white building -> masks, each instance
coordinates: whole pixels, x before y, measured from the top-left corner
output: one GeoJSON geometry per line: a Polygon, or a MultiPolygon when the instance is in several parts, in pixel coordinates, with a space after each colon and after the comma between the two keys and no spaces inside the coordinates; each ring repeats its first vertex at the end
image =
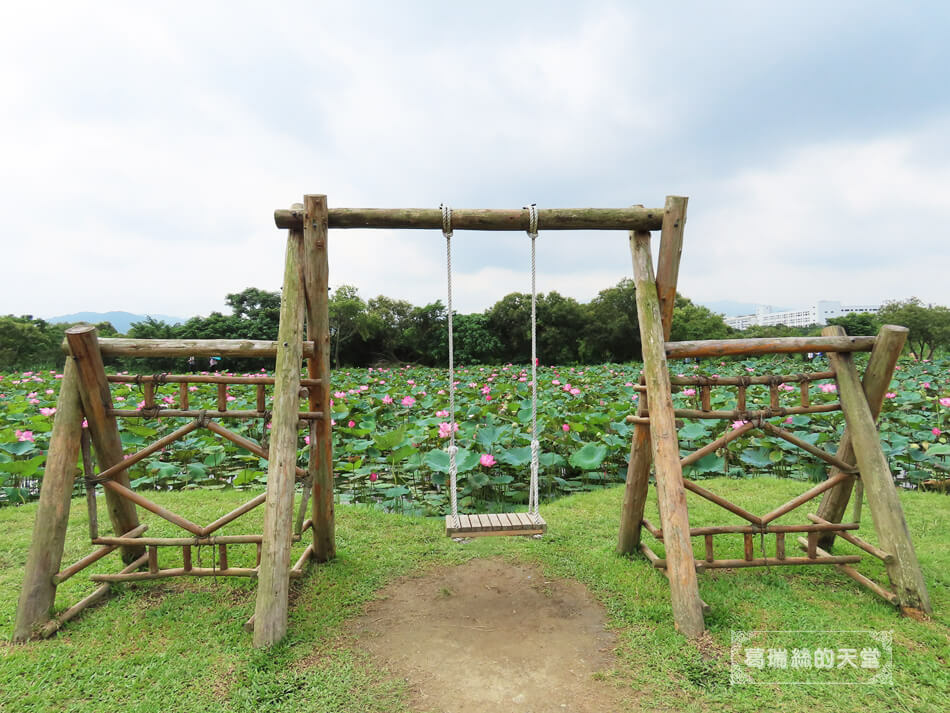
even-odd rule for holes
{"type": "Polygon", "coordinates": [[[769,305],[756,305],[756,314],[733,317],[728,317],[724,319],[727,325],[740,330],[753,326],[766,326],[783,325],[791,327],[806,327],[812,325],[826,326],[828,319],[845,316],[849,314],[866,312],[877,313],[880,309],[880,304],[843,305],[840,301],[832,301],[822,300],[809,307],[795,310],[775,312],[769,305]]]}

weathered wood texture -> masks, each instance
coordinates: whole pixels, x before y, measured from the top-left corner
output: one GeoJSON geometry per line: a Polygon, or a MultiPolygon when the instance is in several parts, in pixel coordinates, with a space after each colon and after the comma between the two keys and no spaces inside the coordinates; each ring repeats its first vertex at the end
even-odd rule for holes
{"type": "Polygon", "coordinates": [[[123,544],[148,544],[135,539],[148,529],[148,525],[143,524],[134,530],[124,535],[121,542],[116,543],[104,546],[86,556],[59,572],[53,577],[53,581],[57,586],[62,583],[100,559],[109,554],[123,544]]]}
{"type": "MultiPolygon", "coordinates": [[[[875,582],[859,572],[848,564],[834,563],[835,568],[855,581],[892,604],[896,605],[899,604],[897,595],[890,591],[885,589],[875,582]]],[[[815,546],[816,554],[824,558],[830,558],[834,556],[820,547],[815,546]]],[[[807,550],[813,544],[808,540],[800,536],[798,543],[802,548],[807,550]]]]}
{"type": "Polygon", "coordinates": [[[894,555],[894,561],[884,564],[901,607],[931,613],[931,605],[924,580],[889,467],[881,446],[876,424],[851,355],[847,354],[831,354],[829,359],[836,373],[839,394],[869,506],[880,546],[884,550],[894,555]]]}
{"type": "Polygon", "coordinates": [[[688,198],[677,196],[666,196],[661,232],[660,250],[657,262],[656,283],[663,327],[664,340],[668,341],[671,337],[672,323],[679,269],[682,253],[688,198]]]}
{"type": "Polygon", "coordinates": [[[697,375],[693,376],[671,376],[670,382],[675,386],[693,386],[698,385],[721,386],[732,386],[765,385],[787,383],[804,383],[807,387],[807,382],[830,379],[834,379],[834,372],[829,371],[781,375],[752,375],[744,377],[706,376],[697,375]]]}
{"type": "MultiPolygon", "coordinates": [[[[648,420],[639,420],[635,428],[632,438],[618,538],[617,553],[629,554],[637,551],[640,541],[640,528],[647,496],[652,455],[648,420]]],[[[660,252],[655,283],[659,300],[664,341],[670,339],[673,313],[686,217],[687,197],[667,196],[661,228],[660,252]]],[[[637,390],[642,394],[638,404],[638,418],[643,419],[646,415],[646,387],[642,376],[637,390]]],[[[647,231],[634,231],[643,239],[649,241],[651,234],[647,231]]]]}
{"type": "MultiPolygon", "coordinates": [[[[663,210],[634,207],[617,209],[538,209],[538,230],[657,230],[662,226],[663,210]]],[[[440,209],[387,209],[333,208],[328,211],[328,228],[442,229],[442,215],[440,209]]],[[[452,227],[456,230],[507,231],[526,231],[529,227],[529,212],[525,209],[452,209],[452,227]]],[[[293,208],[275,210],[274,218],[277,228],[298,229],[304,228],[306,209],[293,208]]]]}
{"type": "Polygon", "coordinates": [[[642,520],[648,493],[650,472],[652,461],[649,420],[645,418],[647,396],[641,393],[638,405],[638,421],[635,426],[632,439],[624,492],[617,546],[616,551],[620,554],[632,554],[638,550],[641,537],[640,523],[642,520]]]}
{"type": "MultiPolygon", "coordinates": [[[[186,358],[190,356],[203,357],[216,356],[238,358],[275,358],[278,350],[278,342],[261,340],[199,339],[192,340],[160,339],[102,338],[98,341],[102,356],[111,357],[119,356],[134,357],[161,357],[186,358]]],[[[313,344],[306,341],[303,345],[303,356],[308,357],[313,354],[313,344]]],[[[68,338],[63,344],[64,352],[69,353],[68,338]]]]}
{"type": "MultiPolygon", "coordinates": [[[[234,384],[261,386],[266,385],[273,385],[275,381],[274,377],[263,376],[241,376],[198,374],[185,374],[181,375],[171,374],[140,375],[124,374],[109,374],[106,379],[111,383],[129,383],[133,384],[153,382],[158,384],[171,383],[185,384],[194,383],[234,384]]],[[[319,380],[303,378],[301,382],[301,386],[320,386],[319,380]]]]}
{"type": "Polygon", "coordinates": [[[302,233],[292,230],[288,235],[278,337],[279,345],[275,370],[274,409],[272,424],[261,559],[255,613],[254,646],[261,647],[275,644],[285,636],[287,626],[290,556],[292,542],[293,498],[297,449],[298,397],[302,359],[301,351],[304,303],[299,261],[301,253],[302,233]]]}
{"type": "MultiPolygon", "coordinates": [[[[307,320],[308,337],[315,346],[315,355],[308,359],[308,372],[311,378],[319,380],[322,386],[310,389],[310,409],[330,414],[330,344],[328,298],[329,269],[328,260],[328,218],[326,195],[307,195],[304,207],[305,216],[302,241],[302,268],[307,320]]],[[[335,528],[332,436],[330,419],[315,422],[311,427],[308,472],[312,480],[312,507],[314,558],[317,562],[325,562],[335,557],[335,528]]]]}
{"type": "Polygon", "coordinates": [[[689,529],[688,513],[681,467],[669,376],[664,346],[664,333],[651,255],[649,238],[639,232],[630,236],[636,289],[636,298],[644,365],[644,374],[650,400],[650,433],[656,473],[658,498],[668,557],[672,605],[676,625],[680,632],[691,639],[704,631],[702,604],[699,594],[689,529]]]}
{"type": "MultiPolygon", "coordinates": [[[[121,463],[124,457],[121,439],[116,420],[109,412],[112,406],[111,395],[103,364],[95,327],[89,326],[77,326],[66,329],[66,338],[79,374],[79,389],[83,411],[86,417],[100,472],[121,463]]],[[[134,529],[140,524],[132,502],[113,491],[106,490],[106,501],[114,533],[118,535],[134,529]]],[[[124,547],[122,551],[122,560],[128,564],[144,553],[140,547],[124,547]]],[[[126,471],[114,475],[114,482],[127,488],[131,485],[126,471]]]]}
{"type": "MultiPolygon", "coordinates": [[[[880,330],[862,379],[862,387],[873,418],[876,422],[882,409],[884,399],[890,385],[898,359],[905,343],[908,331],[905,327],[890,325],[883,325],[880,330]]],[[[844,517],[852,491],[855,478],[851,477],[826,493],[817,512],[818,516],[832,522],[841,522],[844,517]]],[[[837,456],[845,461],[854,462],[854,452],[850,430],[846,425],[837,449],[837,456]]],[[[845,330],[839,326],[828,326],[821,333],[826,336],[842,336],[845,330]]],[[[819,546],[830,550],[834,541],[834,532],[819,538],[819,546]]],[[[829,475],[834,476],[837,470],[832,469],[829,475]]]]}
{"type": "MultiPolygon", "coordinates": [[[[44,638],[48,638],[54,634],[66,623],[84,610],[106,597],[110,589],[110,585],[106,583],[100,585],[90,594],[65,611],[54,620],[48,622],[42,629],[39,635],[44,638]]],[[[148,558],[148,554],[143,554],[124,568],[119,574],[127,574],[133,572],[145,564],[148,558]]]]}
{"type": "Polygon", "coordinates": [[[523,513],[495,513],[487,514],[459,515],[459,521],[457,525],[452,515],[447,515],[445,521],[447,535],[451,537],[466,537],[517,535],[540,535],[546,531],[546,523],[541,516],[522,512],[523,513]]]}
{"type": "Polygon", "coordinates": [[[78,385],[78,370],[71,360],[67,360],[61,385],[37,511],[14,625],[13,640],[19,642],[32,638],[48,622],[55,599],[56,587],[53,580],[61,565],[73,486],[80,446],[82,413],[78,385]]]}
{"type": "MultiPolygon", "coordinates": [[[[107,413],[111,416],[118,418],[141,418],[148,419],[165,417],[170,418],[199,418],[206,416],[222,419],[231,419],[244,420],[262,418],[266,416],[268,412],[264,411],[238,410],[232,410],[224,412],[215,411],[167,409],[156,407],[152,409],[130,410],[109,409],[107,413]]],[[[298,412],[298,419],[305,421],[318,421],[324,418],[323,412],[298,412]]]]}
{"type": "Polygon", "coordinates": [[[755,338],[669,342],[665,343],[666,357],[673,359],[692,357],[697,358],[778,353],[839,352],[870,351],[873,346],[875,337],[858,336],[854,337],[843,336],[841,337],[796,337],[774,338],[755,338]]]}

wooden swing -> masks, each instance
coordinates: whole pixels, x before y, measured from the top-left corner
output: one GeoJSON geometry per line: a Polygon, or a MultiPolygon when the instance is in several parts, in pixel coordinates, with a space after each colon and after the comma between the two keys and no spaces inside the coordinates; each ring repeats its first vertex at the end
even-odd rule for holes
{"type": "Polygon", "coordinates": [[[539,445],[537,433],[536,278],[536,263],[535,248],[538,232],[538,213],[534,204],[527,207],[529,214],[528,234],[531,240],[531,365],[532,371],[531,462],[528,512],[475,514],[471,515],[459,514],[457,499],[457,447],[455,443],[455,397],[452,284],[451,249],[451,239],[453,235],[451,207],[443,204],[441,208],[442,214],[442,229],[446,242],[449,375],[449,461],[451,514],[446,515],[446,535],[452,537],[500,536],[507,535],[542,535],[546,530],[546,524],[539,512],[538,474],[539,466],[539,445]]]}

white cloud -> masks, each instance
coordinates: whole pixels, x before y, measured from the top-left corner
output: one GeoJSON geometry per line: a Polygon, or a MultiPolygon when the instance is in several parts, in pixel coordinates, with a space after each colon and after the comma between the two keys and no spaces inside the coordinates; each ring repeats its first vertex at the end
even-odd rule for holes
{"type": "MultiPolygon", "coordinates": [[[[0,12],[0,238],[5,256],[0,312],[45,314],[110,309],[189,315],[223,308],[224,295],[251,285],[274,290],[280,285],[285,236],[272,225],[271,213],[310,192],[326,191],[331,206],[515,207],[534,200],[543,207],[645,203],[660,206],[665,192],[692,196],[680,286],[688,297],[788,303],[794,298],[873,299],[911,295],[947,303],[938,272],[947,255],[940,227],[947,224],[948,173],[932,154],[949,149],[941,126],[914,130],[912,105],[905,125],[853,139],[813,138],[755,153],[743,143],[743,101],[751,106],[761,83],[787,59],[813,51],[797,38],[811,21],[803,10],[747,12],[701,9],[684,22],[681,10],[618,3],[544,5],[400,6],[383,3],[256,5],[222,3],[142,5],[102,2],[93,6],[8,3],[0,12]],[[734,135],[713,147],[689,132],[734,111],[734,135]],[[735,151],[732,173],[711,159],[727,150],[735,151]],[[746,72],[755,86],[741,85],[746,72]]],[[[438,234],[340,232],[331,238],[331,284],[356,284],[366,298],[380,293],[421,304],[445,298],[443,242],[438,234]]],[[[539,250],[539,288],[586,300],[630,273],[625,237],[547,235],[539,250]]],[[[525,242],[488,238],[481,242],[459,239],[456,284],[459,310],[478,311],[510,291],[528,291],[525,242]]],[[[843,20],[861,27],[852,9],[830,9],[813,41],[832,44],[843,20]]]]}
{"type": "Polygon", "coordinates": [[[862,141],[820,143],[791,150],[772,165],[755,167],[742,172],[707,193],[714,201],[699,199],[691,204],[680,284],[685,293],[698,299],[728,299],[784,305],[805,304],[821,297],[859,303],[918,296],[925,300],[946,304],[950,295],[945,279],[948,253],[945,225],[950,224],[950,167],[930,154],[947,148],[945,122],[916,131],[862,141]]]}

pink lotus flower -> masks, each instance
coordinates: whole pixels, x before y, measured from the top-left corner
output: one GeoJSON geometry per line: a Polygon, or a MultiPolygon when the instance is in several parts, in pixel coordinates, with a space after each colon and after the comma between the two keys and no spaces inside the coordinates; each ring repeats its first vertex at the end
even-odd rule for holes
{"type": "Polygon", "coordinates": [[[830,383],[820,384],[821,391],[825,393],[834,393],[838,390],[836,384],[830,383]]]}
{"type": "Polygon", "coordinates": [[[737,420],[732,422],[732,429],[735,430],[740,428],[747,422],[742,420],[737,420]]]}
{"type": "Polygon", "coordinates": [[[793,417],[791,416],[789,416],[785,418],[784,422],[787,423],[793,423],[793,417]]]}
{"type": "Polygon", "coordinates": [[[926,389],[930,389],[931,387],[931,383],[929,382],[923,382],[920,384],[922,388],[926,389]]]}
{"type": "Polygon", "coordinates": [[[400,402],[403,406],[411,407],[415,404],[416,400],[411,396],[406,395],[400,402]]]}
{"type": "Polygon", "coordinates": [[[490,454],[482,454],[480,458],[480,463],[482,466],[490,468],[496,464],[494,457],[490,454]]]}
{"type": "Polygon", "coordinates": [[[444,418],[448,417],[449,413],[447,410],[440,410],[435,413],[435,416],[440,418],[444,418]]]}
{"type": "Polygon", "coordinates": [[[491,387],[486,384],[481,389],[481,393],[485,395],[489,394],[491,390],[491,387]]]}
{"type": "Polygon", "coordinates": [[[369,479],[372,483],[378,480],[378,474],[374,472],[370,474],[369,479]]]}
{"type": "Polygon", "coordinates": [[[683,394],[686,396],[692,396],[696,394],[696,390],[692,388],[687,388],[683,390],[683,394]]]}
{"type": "Polygon", "coordinates": [[[570,389],[570,393],[575,396],[580,394],[581,392],[579,388],[574,387],[570,389]]]}
{"type": "Polygon", "coordinates": [[[29,430],[15,430],[15,435],[18,441],[24,442],[26,441],[31,442],[35,442],[33,433],[29,430]]]}
{"type": "Polygon", "coordinates": [[[445,438],[449,438],[452,433],[459,431],[459,424],[454,422],[451,423],[447,422],[443,422],[439,424],[439,437],[444,439],[445,438]]]}
{"type": "Polygon", "coordinates": [[[56,408],[45,408],[45,407],[40,409],[40,413],[45,416],[49,416],[53,415],[56,411],[56,408]]]}
{"type": "Polygon", "coordinates": [[[569,424],[565,423],[563,423],[562,426],[562,431],[567,432],[571,431],[570,430],[570,428],[569,424]]]}
{"type": "Polygon", "coordinates": [[[888,392],[885,394],[885,398],[891,399],[896,398],[897,394],[893,392],[888,392]]]}
{"type": "Polygon", "coordinates": [[[939,437],[940,436],[942,432],[939,428],[935,427],[932,430],[932,432],[935,437],[939,437]]]}
{"type": "Polygon", "coordinates": [[[944,398],[940,398],[939,401],[940,404],[945,407],[950,407],[950,397],[946,397],[944,398]]]}
{"type": "Polygon", "coordinates": [[[385,404],[392,404],[393,400],[391,396],[387,394],[382,398],[382,402],[385,404]]]}
{"type": "Polygon", "coordinates": [[[356,425],[355,421],[351,420],[349,420],[347,424],[347,427],[350,428],[354,428],[356,425]]]}
{"type": "Polygon", "coordinates": [[[551,382],[551,384],[556,386],[560,385],[561,382],[558,380],[556,379],[551,382]]]}
{"type": "Polygon", "coordinates": [[[305,444],[309,446],[310,444],[310,436],[308,435],[307,434],[304,438],[304,440],[305,444]]]}

